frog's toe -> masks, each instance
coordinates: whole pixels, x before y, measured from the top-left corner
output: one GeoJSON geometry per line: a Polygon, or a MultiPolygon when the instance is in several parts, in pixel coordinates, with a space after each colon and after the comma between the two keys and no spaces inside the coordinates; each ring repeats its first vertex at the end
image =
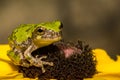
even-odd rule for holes
{"type": "Polygon", "coordinates": [[[39,60],[46,59],[48,57],[46,56],[40,56],[42,57],[38,58],[39,60]]]}
{"type": "Polygon", "coordinates": [[[38,63],[43,65],[47,65],[52,66],[54,65],[53,62],[44,61],[41,59],[46,59],[48,57],[46,56],[40,56],[42,57],[38,58],[38,63]]]}
{"type": "Polygon", "coordinates": [[[53,66],[54,65],[53,62],[40,61],[37,66],[41,67],[43,73],[46,71],[44,67],[44,65],[53,66]]]}
{"type": "Polygon", "coordinates": [[[53,62],[43,62],[44,65],[54,66],[53,62]]]}

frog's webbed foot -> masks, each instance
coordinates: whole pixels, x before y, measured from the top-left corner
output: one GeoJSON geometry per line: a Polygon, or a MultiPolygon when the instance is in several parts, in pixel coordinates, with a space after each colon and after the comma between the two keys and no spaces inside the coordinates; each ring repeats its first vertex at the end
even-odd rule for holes
{"type": "Polygon", "coordinates": [[[54,65],[53,62],[42,61],[44,60],[41,59],[46,59],[48,57],[46,56],[41,56],[40,58],[36,58],[37,63],[34,64],[34,66],[39,67],[41,67],[42,71],[43,74],[45,71],[44,65],[54,66],[52,65],[54,65]]]}

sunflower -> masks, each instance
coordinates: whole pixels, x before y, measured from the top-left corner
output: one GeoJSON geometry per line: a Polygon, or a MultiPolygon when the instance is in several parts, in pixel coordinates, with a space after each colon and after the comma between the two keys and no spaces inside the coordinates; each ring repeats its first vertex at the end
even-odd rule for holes
{"type": "MultiPolygon", "coordinates": [[[[94,52],[97,60],[97,64],[96,68],[98,72],[97,74],[92,77],[94,78],[87,78],[83,80],[120,80],[120,56],[117,56],[117,61],[112,60],[109,56],[108,56],[106,51],[102,49],[93,49],[92,51],[94,52]]],[[[24,78],[22,73],[20,73],[19,74],[18,69],[12,62],[8,57],[7,55],[7,51],[10,49],[8,45],[9,44],[1,44],[0,47],[0,80],[37,80],[37,77],[36,79],[24,78]]]]}

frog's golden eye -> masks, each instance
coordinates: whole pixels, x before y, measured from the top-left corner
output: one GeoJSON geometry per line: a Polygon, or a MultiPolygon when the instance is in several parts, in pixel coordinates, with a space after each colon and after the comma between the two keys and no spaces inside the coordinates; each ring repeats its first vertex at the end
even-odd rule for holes
{"type": "Polygon", "coordinates": [[[37,28],[35,31],[35,33],[42,35],[40,34],[44,34],[45,29],[44,31],[44,29],[40,27],[41,28],[37,28]]]}

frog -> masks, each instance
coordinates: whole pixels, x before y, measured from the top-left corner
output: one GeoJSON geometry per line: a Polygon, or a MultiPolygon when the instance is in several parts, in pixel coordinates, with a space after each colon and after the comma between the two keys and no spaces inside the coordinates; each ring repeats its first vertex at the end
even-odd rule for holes
{"type": "Polygon", "coordinates": [[[43,74],[45,71],[44,65],[53,66],[54,66],[53,62],[44,61],[43,59],[46,59],[47,57],[48,56],[44,55],[40,57],[38,57],[38,55],[34,57],[33,55],[32,57],[32,52],[38,49],[52,44],[61,40],[62,40],[62,28],[63,28],[62,24],[59,20],[55,20],[57,21],[45,22],[38,24],[20,24],[17,28],[16,27],[13,31],[9,36],[8,38],[8,42],[10,47],[10,49],[7,53],[8,56],[12,61],[15,65],[26,67],[34,66],[36,67],[40,67],[42,71],[43,74]]]}

